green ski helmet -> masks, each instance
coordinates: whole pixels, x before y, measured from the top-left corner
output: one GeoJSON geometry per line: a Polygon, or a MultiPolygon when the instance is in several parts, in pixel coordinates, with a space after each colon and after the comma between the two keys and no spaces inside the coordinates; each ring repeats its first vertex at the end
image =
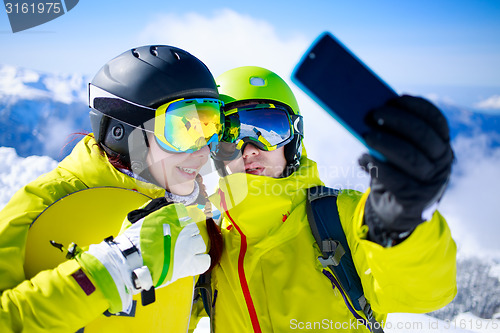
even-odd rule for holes
{"type": "MultiPolygon", "coordinates": [[[[296,99],[292,91],[286,82],[277,74],[265,68],[254,66],[244,66],[229,70],[217,77],[216,80],[220,98],[225,104],[224,110],[228,111],[244,102],[254,101],[260,103],[270,103],[279,105],[285,107],[289,114],[300,116],[300,110],[296,99]]],[[[295,128],[294,135],[291,141],[285,145],[285,156],[287,163],[287,170],[285,170],[284,176],[288,176],[296,170],[300,164],[300,160],[302,147],[303,127],[303,122],[302,117],[298,117],[298,122],[294,124],[295,128]]]]}

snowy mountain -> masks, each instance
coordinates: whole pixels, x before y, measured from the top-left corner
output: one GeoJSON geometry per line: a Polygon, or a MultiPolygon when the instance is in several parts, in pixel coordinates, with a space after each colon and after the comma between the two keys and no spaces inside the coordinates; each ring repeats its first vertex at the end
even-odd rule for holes
{"type": "Polygon", "coordinates": [[[71,149],[63,149],[65,145],[71,141],[71,133],[90,131],[88,116],[87,97],[86,86],[89,79],[76,75],[59,75],[40,73],[26,69],[0,65],[0,146],[14,147],[19,155],[25,157],[32,155],[46,155],[60,161],[71,149]]]}
{"type": "MultiPolygon", "coordinates": [[[[497,238],[500,233],[500,208],[497,191],[500,186],[500,114],[482,113],[436,101],[449,120],[456,160],[449,188],[441,203],[440,210],[447,219],[459,249],[458,273],[458,295],[450,305],[429,315],[390,315],[394,322],[400,320],[426,322],[428,330],[393,329],[394,332],[449,331],[446,325],[453,319],[471,323],[480,323],[485,330],[477,326],[455,326],[453,331],[487,332],[486,323],[492,318],[500,318],[500,246],[497,238]],[[438,331],[431,329],[435,321],[439,327],[438,331]]],[[[84,76],[41,73],[26,69],[0,65],[0,209],[4,206],[15,191],[41,174],[53,169],[61,159],[68,154],[73,144],[71,134],[89,131],[86,83],[90,80],[84,76]]],[[[340,130],[332,129],[336,125],[323,113],[311,110],[309,115],[303,110],[306,127],[306,143],[309,155],[318,162],[319,169],[323,168],[327,185],[334,186],[343,178],[349,178],[357,157],[364,149],[340,130]],[[315,148],[326,146],[334,153],[328,154],[315,148]]],[[[352,172],[353,176],[366,187],[366,175],[352,172]]],[[[299,98],[299,104],[307,104],[299,98]]]]}
{"type": "Polygon", "coordinates": [[[283,141],[283,139],[279,134],[274,131],[268,131],[262,128],[256,127],[249,125],[245,124],[241,124],[240,127],[240,135],[244,137],[246,136],[255,138],[256,135],[259,139],[261,135],[268,139],[268,141],[273,142],[278,142],[278,143],[283,141]]]}
{"type": "Polygon", "coordinates": [[[496,259],[491,260],[481,259],[474,257],[469,258],[461,258],[458,260],[457,275],[457,283],[458,293],[453,302],[444,308],[432,313],[433,316],[443,320],[456,317],[458,314],[468,312],[480,318],[493,318],[500,319],[500,260],[496,259]]]}
{"type": "Polygon", "coordinates": [[[489,140],[488,145],[491,147],[500,147],[500,113],[487,113],[482,111],[463,108],[450,104],[437,101],[436,103],[445,114],[449,122],[452,140],[457,138],[458,136],[471,137],[485,134],[489,136],[489,140]]]}
{"type": "MultiPolygon", "coordinates": [[[[88,77],[77,75],[42,73],[27,69],[4,65],[0,65],[0,146],[14,147],[19,155],[25,157],[33,155],[45,155],[60,161],[71,149],[60,150],[71,140],[70,134],[91,131],[88,119],[87,90],[88,77]]],[[[449,119],[452,137],[462,136],[469,137],[485,133],[489,135],[488,147],[500,147],[500,115],[476,112],[438,101],[436,102],[449,119]]]]}

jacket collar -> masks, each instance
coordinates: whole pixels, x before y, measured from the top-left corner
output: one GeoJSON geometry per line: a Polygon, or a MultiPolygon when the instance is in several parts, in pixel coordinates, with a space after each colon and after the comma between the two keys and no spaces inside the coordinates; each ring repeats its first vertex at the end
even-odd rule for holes
{"type": "Polygon", "coordinates": [[[104,152],[100,150],[93,136],[87,135],[77,144],[70,155],[60,162],[59,167],[73,174],[78,180],[82,182],[88,187],[101,187],[106,186],[115,187],[119,187],[138,191],[150,197],[160,197],[165,194],[165,190],[156,185],[138,180],[123,173],[118,170],[110,164],[107,157],[104,152]]]}
{"type": "Polygon", "coordinates": [[[225,219],[223,226],[236,223],[235,227],[245,235],[249,241],[262,239],[277,231],[297,206],[306,200],[307,188],[323,184],[320,179],[315,162],[303,157],[299,169],[287,178],[273,178],[242,173],[229,175],[220,179],[219,184],[219,189],[211,198],[213,203],[223,212],[225,219]]]}

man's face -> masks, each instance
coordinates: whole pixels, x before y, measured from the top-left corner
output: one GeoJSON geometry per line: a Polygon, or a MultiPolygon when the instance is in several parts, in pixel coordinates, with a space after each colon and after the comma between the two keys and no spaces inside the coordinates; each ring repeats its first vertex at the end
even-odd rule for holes
{"type": "Polygon", "coordinates": [[[240,173],[244,172],[255,175],[259,175],[277,178],[281,177],[286,167],[286,160],[284,154],[284,146],[272,151],[263,151],[251,144],[246,144],[241,156],[233,161],[226,163],[227,169],[228,167],[231,173],[240,173]]]}

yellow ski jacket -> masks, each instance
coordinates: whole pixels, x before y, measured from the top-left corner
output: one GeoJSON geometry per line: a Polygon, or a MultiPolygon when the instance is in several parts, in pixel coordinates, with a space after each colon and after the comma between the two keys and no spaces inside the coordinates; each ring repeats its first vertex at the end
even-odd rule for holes
{"type": "MultiPolygon", "coordinates": [[[[57,168],[27,185],[18,191],[0,213],[0,332],[95,332],[186,332],[188,327],[193,295],[193,278],[184,278],[166,287],[157,290],[157,301],[145,307],[138,301],[132,316],[103,315],[109,306],[106,300],[98,289],[88,296],[71,275],[81,268],[75,260],[68,260],[51,269],[42,271],[33,276],[26,276],[24,267],[26,242],[31,223],[50,205],[66,195],[89,188],[107,186],[134,190],[153,198],[164,196],[165,190],[154,185],[138,181],[116,170],[102,153],[93,138],[87,136],[80,141],[71,154],[60,163],[57,168]]],[[[203,212],[194,206],[190,206],[190,213],[194,218],[205,219],[203,212]]],[[[92,233],[92,231],[75,224],[76,229],[83,233],[92,233]]],[[[83,201],[78,209],[93,210],[83,201]]],[[[71,215],[60,219],[66,223],[71,223],[71,215]]],[[[54,248],[54,255],[62,255],[54,248]]],[[[96,244],[103,239],[95,239],[96,244]]],[[[110,223],[103,220],[102,224],[110,223]]],[[[134,300],[138,300],[137,294],[134,300]]]]}
{"type": "MultiPolygon", "coordinates": [[[[321,253],[310,230],[306,214],[306,189],[321,184],[315,162],[303,157],[301,167],[289,177],[277,179],[246,174],[232,174],[220,180],[220,190],[213,200],[223,213],[223,229],[224,249],[221,261],[212,273],[215,332],[263,332],[324,331],[368,332],[360,318],[364,318],[363,313],[355,311],[338,284],[317,259],[321,253]]],[[[451,301],[456,293],[456,247],[447,224],[437,211],[431,220],[423,223],[403,242],[393,248],[385,248],[367,240],[367,227],[363,223],[364,206],[368,194],[354,191],[342,191],[337,200],[337,209],[367,298],[375,313],[377,320],[383,324],[387,313],[394,312],[424,313],[438,309],[451,301]]]]}

